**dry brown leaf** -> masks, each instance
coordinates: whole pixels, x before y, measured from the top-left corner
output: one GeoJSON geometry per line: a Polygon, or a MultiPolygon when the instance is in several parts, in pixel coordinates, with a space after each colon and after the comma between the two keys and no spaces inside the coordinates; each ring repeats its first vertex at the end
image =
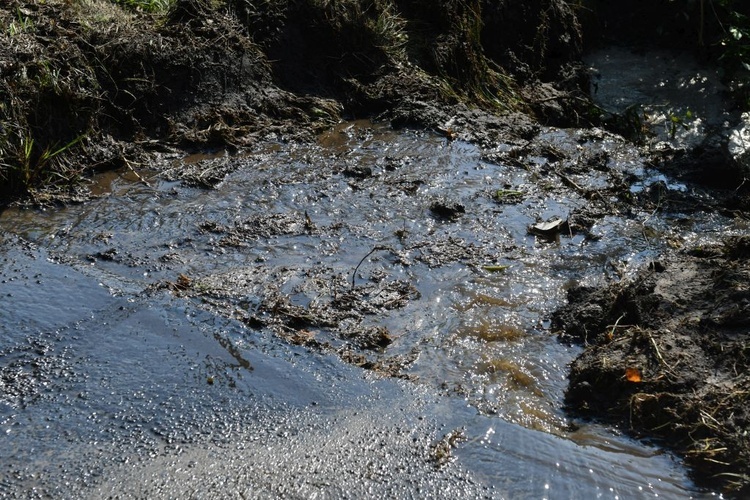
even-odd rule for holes
{"type": "Polygon", "coordinates": [[[626,380],[630,382],[637,383],[642,382],[642,378],[641,371],[637,368],[626,368],[625,373],[626,380]]]}

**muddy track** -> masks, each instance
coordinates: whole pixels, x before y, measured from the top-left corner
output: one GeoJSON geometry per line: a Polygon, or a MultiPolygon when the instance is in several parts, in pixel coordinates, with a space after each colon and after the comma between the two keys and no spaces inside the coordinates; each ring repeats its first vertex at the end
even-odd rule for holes
{"type": "MultiPolygon", "coordinates": [[[[0,8],[0,149],[3,178],[0,187],[0,206],[20,199],[35,205],[85,201],[90,197],[80,179],[103,170],[124,169],[135,172],[167,153],[213,150],[236,152],[260,142],[308,142],[342,118],[377,117],[397,127],[412,126],[433,130],[449,140],[467,140],[488,150],[485,160],[528,168],[519,158],[545,157],[539,181],[567,187],[590,201],[589,206],[570,215],[568,230],[592,239],[591,226],[611,213],[644,210],[721,212],[746,230],[750,211],[747,184],[714,148],[685,151],[645,151],[653,165],[691,184],[690,195],[671,192],[668,200],[658,182],[636,195],[629,190],[629,178],[613,179],[607,189],[588,189],[581,180],[606,165],[608,158],[596,155],[571,161],[571,156],[534,143],[542,124],[562,126],[604,124],[623,133],[642,125],[626,116],[596,117],[588,97],[588,75],[580,62],[584,44],[575,11],[563,0],[471,2],[409,0],[375,1],[366,10],[357,2],[271,2],[229,1],[217,10],[200,1],[179,0],[168,13],[153,15],[127,11],[101,0],[82,1],[12,2],[0,8]],[[499,143],[514,145],[503,151],[492,150],[499,143]]],[[[750,302],[747,237],[735,237],[710,247],[676,246],[633,276],[625,276],[602,288],[572,288],[568,304],[553,316],[563,340],[583,343],[588,348],[572,365],[566,401],[571,415],[610,421],[638,437],[653,438],[684,455],[700,482],[740,495],[749,491],[750,460],[748,435],[748,337],[750,302]]],[[[254,311],[238,318],[247,324],[267,328],[289,343],[336,355],[348,363],[399,378],[410,358],[373,356],[393,342],[391,332],[362,320],[413,301],[418,293],[404,281],[382,280],[355,287],[346,275],[324,280],[307,277],[320,287],[309,292],[328,298],[315,307],[301,308],[269,287],[254,311]],[[317,339],[315,329],[325,329],[330,336],[317,339]]],[[[289,269],[265,268],[251,280],[237,281],[242,273],[201,282],[184,275],[154,288],[204,300],[206,308],[225,311],[235,305],[225,290],[242,290],[289,278],[289,269]]],[[[306,214],[247,220],[232,227],[208,221],[199,230],[216,236],[218,247],[240,246],[260,236],[308,234],[318,230],[306,214]]],[[[214,160],[163,173],[165,177],[208,189],[222,182],[236,164],[214,160]]],[[[472,259],[474,249],[448,244],[421,252],[424,265],[472,259]]],[[[432,215],[448,219],[462,214],[464,207],[450,200],[434,200],[432,215]]],[[[8,348],[0,353],[10,360],[3,373],[17,369],[27,352],[8,348]]],[[[339,172],[356,183],[372,174],[349,164],[339,172]]],[[[514,203],[512,185],[496,201],[514,203]]],[[[5,391],[12,402],[22,397],[12,386],[5,391]]],[[[392,259],[402,258],[392,248],[381,248],[392,259]]],[[[394,189],[416,190],[408,182],[394,189]]]]}

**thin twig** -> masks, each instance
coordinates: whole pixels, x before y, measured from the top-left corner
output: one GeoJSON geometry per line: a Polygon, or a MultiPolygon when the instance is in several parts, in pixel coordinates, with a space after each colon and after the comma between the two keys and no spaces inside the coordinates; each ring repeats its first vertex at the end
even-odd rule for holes
{"type": "Polygon", "coordinates": [[[626,313],[623,313],[616,321],[613,326],[610,335],[612,337],[614,337],[615,332],[618,327],[619,323],[626,315],[626,313]]]}
{"type": "Polygon", "coordinates": [[[662,356],[657,344],[650,332],[646,331],[648,337],[655,351],[655,353],[660,363],[664,365],[670,374],[675,375],[673,370],[671,366],[666,362],[662,356]]]}
{"type": "Polygon", "coordinates": [[[352,282],[351,289],[353,290],[355,287],[355,280],[356,274],[359,268],[366,259],[371,255],[377,251],[382,250],[386,250],[393,251],[390,247],[380,245],[376,246],[362,258],[355,268],[352,277],[352,282]]]}
{"type": "Polygon", "coordinates": [[[139,180],[141,182],[148,187],[152,187],[150,183],[145,179],[135,170],[130,161],[125,158],[123,158],[124,161],[126,165],[130,170],[139,180]]]}

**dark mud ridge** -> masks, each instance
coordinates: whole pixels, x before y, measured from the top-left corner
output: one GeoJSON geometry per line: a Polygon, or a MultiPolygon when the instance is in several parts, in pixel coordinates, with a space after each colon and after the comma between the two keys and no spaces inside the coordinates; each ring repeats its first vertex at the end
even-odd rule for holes
{"type": "Polygon", "coordinates": [[[585,343],[587,350],[572,364],[566,401],[573,413],[607,419],[638,436],[654,438],[684,455],[688,464],[704,479],[748,492],[748,466],[750,459],[750,374],[748,370],[750,361],[750,238],[729,238],[723,246],[696,248],[672,254],[652,262],[634,277],[601,289],[579,287],[569,290],[568,305],[557,312],[554,319],[566,338],[585,343]]]}

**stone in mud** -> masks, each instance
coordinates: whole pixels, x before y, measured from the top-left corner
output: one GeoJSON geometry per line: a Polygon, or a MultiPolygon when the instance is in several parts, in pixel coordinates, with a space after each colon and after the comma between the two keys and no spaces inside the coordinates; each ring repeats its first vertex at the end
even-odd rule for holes
{"type": "Polygon", "coordinates": [[[373,174],[372,168],[368,166],[356,164],[347,166],[342,172],[344,176],[357,179],[364,179],[372,176],[373,174]]]}

